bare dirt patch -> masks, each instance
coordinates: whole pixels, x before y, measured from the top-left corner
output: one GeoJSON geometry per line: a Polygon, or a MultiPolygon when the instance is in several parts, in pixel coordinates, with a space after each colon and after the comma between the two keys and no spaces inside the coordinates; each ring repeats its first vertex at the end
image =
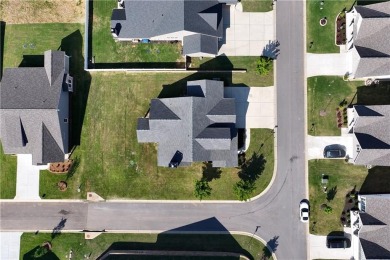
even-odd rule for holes
{"type": "Polygon", "coordinates": [[[10,24],[40,23],[83,23],[84,19],[85,9],[84,0],[0,0],[0,19],[10,24]]]}

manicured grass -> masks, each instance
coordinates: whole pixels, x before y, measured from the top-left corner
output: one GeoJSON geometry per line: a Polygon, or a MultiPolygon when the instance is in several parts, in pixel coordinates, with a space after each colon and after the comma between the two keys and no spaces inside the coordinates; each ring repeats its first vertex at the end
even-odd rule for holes
{"type": "Polygon", "coordinates": [[[4,60],[3,67],[5,68],[9,67],[30,66],[43,66],[43,56],[39,59],[36,55],[42,55],[47,50],[57,50],[61,45],[61,41],[73,33],[79,30],[82,34],[84,26],[81,24],[70,24],[19,24],[15,25],[11,24],[6,25],[5,33],[4,54],[4,60]]]}
{"type": "Polygon", "coordinates": [[[360,189],[366,177],[368,172],[366,168],[362,166],[355,166],[347,163],[343,160],[327,160],[313,160],[309,161],[309,183],[310,205],[310,234],[327,235],[333,231],[342,231],[343,229],[340,219],[344,206],[346,194],[356,186],[356,190],[360,191],[360,189]],[[328,191],[334,188],[336,189],[336,193],[334,197],[331,201],[327,201],[327,193],[324,193],[321,184],[322,173],[329,176],[328,191]],[[328,214],[321,209],[321,205],[324,203],[333,208],[332,213],[328,214]]]}
{"type": "Polygon", "coordinates": [[[16,175],[17,166],[16,168],[17,160],[16,156],[8,155],[4,155],[2,146],[0,143],[0,199],[12,199],[15,197],[16,193],[16,175]]]}
{"type": "Polygon", "coordinates": [[[340,135],[341,131],[337,126],[336,108],[340,106],[338,105],[345,99],[348,103],[348,104],[357,102],[353,99],[358,87],[364,85],[363,82],[357,81],[348,81],[350,82],[343,81],[342,77],[324,76],[317,77],[311,77],[307,79],[307,89],[308,93],[307,98],[308,108],[308,134],[313,135],[325,136],[340,135]],[[323,116],[319,115],[321,111],[325,111],[327,113],[323,116]]]}
{"type": "Polygon", "coordinates": [[[181,55],[181,44],[161,43],[133,44],[130,42],[116,42],[114,41],[110,31],[110,24],[112,11],[117,5],[117,1],[101,0],[103,1],[93,1],[93,13],[92,36],[92,56],[94,57],[95,63],[113,63],[136,62],[150,63],[163,62],[171,62],[184,61],[184,59],[181,55]]]}
{"type": "Polygon", "coordinates": [[[273,70],[272,68],[268,75],[258,75],[256,72],[256,67],[259,57],[235,57],[219,56],[215,58],[203,58],[202,60],[198,58],[191,58],[191,69],[195,69],[198,68],[204,70],[224,70],[241,69],[245,69],[248,71],[245,73],[234,73],[235,83],[239,84],[240,83],[245,84],[252,87],[257,86],[261,87],[264,86],[273,86],[274,83],[273,78],[273,70]]]}
{"type": "Polygon", "coordinates": [[[76,234],[64,233],[59,235],[52,240],[50,233],[41,233],[37,235],[30,233],[24,233],[21,238],[21,242],[20,259],[35,259],[30,256],[35,252],[36,248],[46,241],[52,241],[52,252],[43,259],[66,259],[71,249],[73,252],[72,259],[85,259],[85,256],[89,256],[89,259],[96,259],[109,249],[128,250],[161,250],[194,251],[216,251],[233,252],[243,254],[252,259],[259,259],[263,254],[263,250],[267,248],[260,242],[248,236],[236,235],[188,235],[166,234],[103,234],[92,240],[84,240],[84,234],[76,234]]]}
{"type": "Polygon", "coordinates": [[[243,6],[243,11],[246,12],[265,12],[272,11],[273,9],[272,5],[273,1],[271,0],[241,0],[241,2],[243,6]]]}
{"type": "MultiPolygon", "coordinates": [[[[63,177],[53,176],[44,172],[41,176],[40,194],[46,194],[45,198],[86,198],[86,191],[93,191],[106,198],[161,199],[195,199],[193,192],[195,179],[202,178],[202,169],[203,163],[195,163],[190,167],[180,167],[176,169],[157,167],[156,144],[138,144],[136,136],[136,126],[137,118],[145,115],[149,107],[150,99],[160,96],[165,97],[181,95],[188,79],[191,80],[214,77],[214,74],[152,74],[104,73],[93,73],[81,136],[81,144],[76,149],[71,158],[80,158],[80,163],[74,175],[67,181],[70,188],[64,192],[55,191],[55,184],[63,177]],[[75,192],[81,185],[81,193],[75,192]]],[[[259,129],[251,130],[251,146],[246,158],[251,158],[253,153],[264,143],[259,153],[266,157],[265,169],[257,180],[257,192],[261,192],[267,185],[272,177],[273,167],[273,140],[271,130],[259,129]]],[[[213,189],[210,199],[235,199],[233,192],[233,184],[239,180],[239,169],[233,168],[223,168],[220,178],[212,180],[210,185],[213,189]]]]}
{"type": "Polygon", "coordinates": [[[337,53],[340,51],[339,47],[335,45],[335,22],[337,15],[345,9],[345,10],[349,11],[352,7],[355,1],[353,0],[324,1],[317,0],[307,0],[306,10],[307,20],[307,51],[315,53],[337,53]],[[322,17],[327,17],[327,23],[325,26],[321,26],[319,22],[322,17]],[[313,45],[311,46],[310,42],[313,42],[313,45]],[[323,2],[323,5],[320,3],[323,2]],[[320,8],[324,8],[321,10],[320,8]]]}

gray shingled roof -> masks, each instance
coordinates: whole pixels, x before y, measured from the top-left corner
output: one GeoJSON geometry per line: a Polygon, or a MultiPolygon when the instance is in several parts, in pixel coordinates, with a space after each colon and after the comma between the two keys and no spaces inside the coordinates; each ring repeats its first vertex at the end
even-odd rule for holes
{"type": "Polygon", "coordinates": [[[187,83],[187,96],[174,98],[155,99],[151,101],[150,118],[142,118],[138,120],[137,133],[138,142],[153,142],[158,143],[158,165],[167,167],[178,150],[184,155],[180,165],[187,165],[195,161],[216,161],[219,166],[230,167],[237,166],[237,131],[235,127],[236,118],[235,115],[235,104],[234,99],[225,99],[223,96],[223,82],[219,81],[206,80],[192,81],[187,83]],[[211,110],[218,120],[215,121],[208,116],[211,110]],[[167,108],[163,110],[156,109],[163,103],[167,108]],[[227,111],[219,115],[215,112],[224,111],[221,102],[227,111]],[[167,120],[173,115],[177,116],[179,119],[167,120]],[[168,114],[168,116],[161,115],[161,110],[168,114]],[[157,110],[159,115],[157,118],[154,114],[157,110]],[[191,97],[191,93],[198,94],[191,97]]]}
{"type": "Polygon", "coordinates": [[[195,35],[185,36],[183,39],[183,53],[184,55],[188,55],[197,53],[198,54],[208,54],[217,55],[218,53],[218,38],[210,36],[199,34],[193,34],[195,35]]]}
{"type": "Polygon", "coordinates": [[[390,40],[389,36],[390,34],[390,1],[381,3],[363,6],[356,6],[355,9],[360,15],[361,22],[359,29],[357,25],[360,21],[355,21],[354,26],[354,45],[359,57],[354,62],[356,63],[354,72],[355,78],[390,75],[390,45],[388,44],[390,40]]]}
{"type": "Polygon", "coordinates": [[[354,141],[355,145],[359,144],[361,148],[360,152],[355,160],[355,164],[364,165],[390,166],[390,105],[372,106],[365,106],[359,105],[354,107],[357,112],[357,115],[355,119],[355,124],[353,127],[353,131],[355,135],[354,141]]]}
{"type": "Polygon", "coordinates": [[[5,154],[32,154],[33,160],[33,164],[45,164],[51,162],[60,161],[64,161],[64,154],[68,152],[68,124],[63,122],[64,118],[68,118],[69,114],[69,108],[67,88],[63,88],[63,83],[67,75],[65,69],[65,53],[61,51],[46,51],[44,54],[45,65],[41,68],[9,68],[5,69],[0,88],[0,135],[5,154]]]}
{"type": "Polygon", "coordinates": [[[388,194],[380,195],[374,194],[372,195],[360,195],[366,198],[365,213],[361,213],[360,215],[363,222],[363,225],[359,233],[359,237],[362,251],[364,255],[365,259],[390,259],[390,195],[388,194]]]}

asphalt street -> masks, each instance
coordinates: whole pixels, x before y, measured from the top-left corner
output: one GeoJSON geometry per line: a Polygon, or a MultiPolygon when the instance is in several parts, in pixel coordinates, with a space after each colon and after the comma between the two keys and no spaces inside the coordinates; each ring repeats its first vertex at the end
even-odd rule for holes
{"type": "Polygon", "coordinates": [[[276,15],[276,35],[280,45],[276,64],[277,114],[277,159],[276,163],[277,171],[275,179],[270,189],[258,199],[245,203],[170,203],[148,202],[78,202],[62,201],[22,202],[2,201],[0,205],[0,231],[22,231],[51,230],[60,224],[61,230],[78,231],[82,230],[131,231],[138,232],[159,231],[163,232],[170,231],[180,232],[195,231],[201,232],[240,231],[254,233],[270,243],[273,248],[278,259],[297,260],[307,259],[307,240],[308,226],[299,221],[299,203],[302,199],[306,199],[305,154],[304,49],[304,1],[286,1],[278,0],[276,15]]]}

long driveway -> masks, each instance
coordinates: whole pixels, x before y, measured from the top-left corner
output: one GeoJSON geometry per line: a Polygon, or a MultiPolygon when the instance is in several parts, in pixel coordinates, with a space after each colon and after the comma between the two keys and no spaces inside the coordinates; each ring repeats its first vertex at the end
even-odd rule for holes
{"type": "Polygon", "coordinates": [[[51,230],[58,225],[63,226],[63,230],[115,230],[144,232],[151,231],[166,231],[170,230],[181,231],[242,231],[254,233],[267,241],[271,241],[270,246],[274,248],[278,259],[297,260],[307,259],[307,225],[300,223],[298,215],[298,205],[301,199],[306,198],[305,157],[304,94],[304,1],[285,1],[279,0],[277,4],[276,19],[277,38],[280,43],[280,53],[278,57],[276,69],[277,107],[277,172],[271,188],[260,198],[248,203],[197,203],[181,202],[171,203],[149,202],[72,202],[68,201],[56,202],[10,202],[2,201],[0,206],[0,227],[2,231],[21,231],[51,230]]]}

